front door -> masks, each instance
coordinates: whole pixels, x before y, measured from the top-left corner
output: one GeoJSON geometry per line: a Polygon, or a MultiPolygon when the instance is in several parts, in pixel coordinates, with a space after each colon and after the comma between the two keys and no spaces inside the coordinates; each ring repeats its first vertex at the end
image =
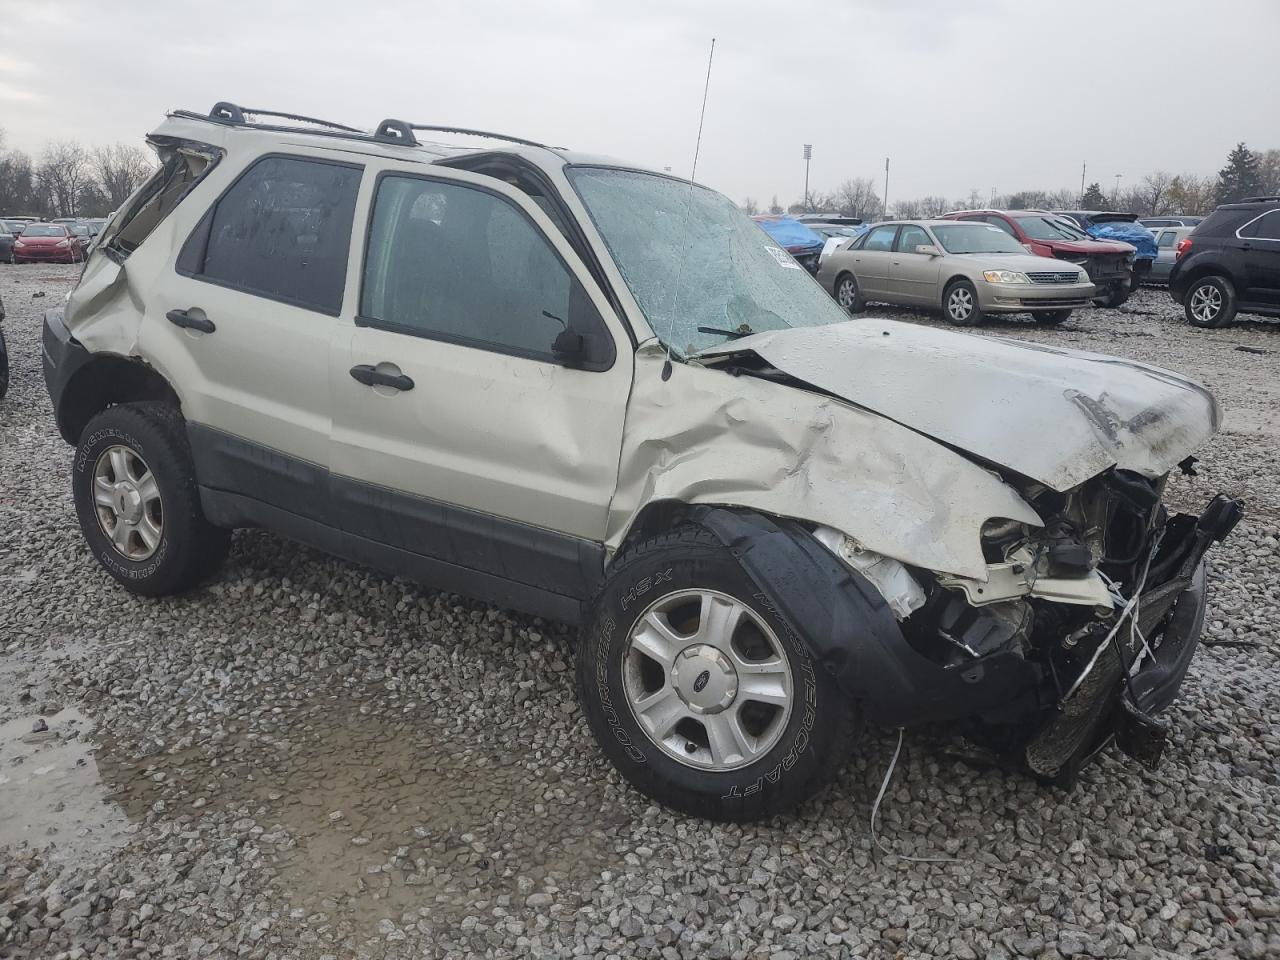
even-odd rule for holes
{"type": "Polygon", "coordinates": [[[337,342],[331,371],[333,400],[332,487],[344,530],[353,538],[385,544],[459,568],[511,580],[561,595],[580,596],[605,536],[608,505],[614,491],[634,355],[626,330],[565,238],[526,194],[495,179],[454,169],[387,162],[370,185],[359,301],[337,342]],[[576,357],[563,353],[565,334],[583,347],[576,357]]]}

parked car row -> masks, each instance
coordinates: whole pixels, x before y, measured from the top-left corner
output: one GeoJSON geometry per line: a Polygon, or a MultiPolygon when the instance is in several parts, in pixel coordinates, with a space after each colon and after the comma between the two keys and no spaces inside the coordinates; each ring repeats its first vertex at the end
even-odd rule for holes
{"type": "Polygon", "coordinates": [[[106,218],[59,218],[48,222],[26,217],[0,217],[0,262],[13,264],[35,262],[75,263],[84,261],[106,222],[106,218]]]}

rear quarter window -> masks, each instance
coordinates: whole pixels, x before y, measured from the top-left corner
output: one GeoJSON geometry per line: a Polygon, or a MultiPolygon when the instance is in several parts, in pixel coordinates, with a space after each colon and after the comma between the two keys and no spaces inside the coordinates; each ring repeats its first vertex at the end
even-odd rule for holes
{"type": "Polygon", "coordinates": [[[127,203],[119,215],[112,219],[100,245],[107,255],[121,262],[133,253],[215,165],[220,155],[212,146],[184,142],[177,145],[168,144],[160,147],[162,165],[143,185],[127,203]]]}

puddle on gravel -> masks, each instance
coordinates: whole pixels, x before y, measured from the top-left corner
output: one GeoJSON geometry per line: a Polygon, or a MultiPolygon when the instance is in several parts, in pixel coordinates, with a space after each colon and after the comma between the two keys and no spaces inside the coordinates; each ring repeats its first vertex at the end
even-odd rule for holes
{"type": "Polygon", "coordinates": [[[385,717],[368,701],[332,700],[289,709],[272,736],[237,734],[215,751],[216,765],[201,747],[112,766],[107,772],[131,816],[137,817],[181,783],[184,800],[167,808],[173,815],[246,805],[265,834],[257,840],[275,874],[275,886],[291,907],[364,925],[414,912],[434,923],[458,921],[478,902],[509,894],[515,910],[531,892],[574,886],[616,863],[614,834],[629,817],[605,810],[603,788],[545,760],[513,730],[506,746],[469,737],[455,716],[447,721],[400,711],[385,717]],[[289,836],[276,836],[275,826],[283,825],[289,836]]]}
{"type": "Polygon", "coordinates": [[[91,861],[124,844],[132,829],[122,809],[109,800],[87,737],[93,728],[92,723],[75,709],[65,708],[49,716],[21,715],[0,725],[0,850],[25,843],[32,848],[44,848],[48,858],[56,862],[78,863],[91,861]]]}

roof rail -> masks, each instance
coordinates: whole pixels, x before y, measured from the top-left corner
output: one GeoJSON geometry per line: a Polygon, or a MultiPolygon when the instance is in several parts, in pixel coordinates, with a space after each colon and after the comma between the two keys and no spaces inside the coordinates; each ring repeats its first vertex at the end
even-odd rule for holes
{"type": "Polygon", "coordinates": [[[1242,198],[1241,200],[1235,202],[1243,203],[1260,202],[1267,202],[1280,201],[1280,195],[1262,195],[1242,198]]]}
{"type": "Polygon", "coordinates": [[[506,141],[539,148],[550,149],[546,144],[518,137],[497,133],[458,127],[433,125],[413,124],[408,124],[409,129],[415,131],[428,131],[452,133],[506,141]]]}
{"type": "Polygon", "coordinates": [[[243,107],[227,102],[217,102],[209,113],[209,118],[222,122],[240,125],[253,125],[246,119],[246,115],[273,117],[295,120],[349,133],[364,133],[359,129],[342,124],[302,115],[278,111],[243,107]]]}

